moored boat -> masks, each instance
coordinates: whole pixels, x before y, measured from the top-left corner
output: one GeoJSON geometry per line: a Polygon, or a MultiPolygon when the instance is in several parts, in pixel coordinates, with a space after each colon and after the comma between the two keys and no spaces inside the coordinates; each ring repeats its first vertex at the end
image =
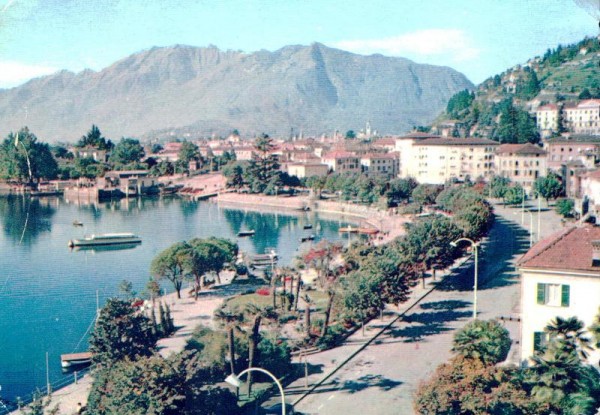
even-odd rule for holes
{"type": "Polygon", "coordinates": [[[301,243],[309,241],[313,241],[315,239],[315,235],[313,234],[311,234],[311,235],[300,238],[300,241],[301,243]]]}
{"type": "Polygon", "coordinates": [[[92,352],[84,352],[80,353],[61,354],[61,366],[64,368],[69,368],[73,366],[77,366],[89,364],[91,363],[92,356],[92,352]]]}
{"type": "Polygon", "coordinates": [[[73,226],[83,226],[83,223],[77,220],[74,220],[73,222],[73,226]]]}
{"type": "Polygon", "coordinates": [[[303,227],[303,229],[312,229],[313,227],[313,225],[311,224],[305,224],[303,227]]]}
{"type": "Polygon", "coordinates": [[[252,236],[256,233],[255,232],[254,230],[249,230],[247,231],[242,231],[238,232],[237,236],[239,237],[252,236]]]}
{"type": "Polygon", "coordinates": [[[69,247],[86,246],[112,245],[123,244],[130,244],[141,243],[141,238],[131,233],[108,233],[104,234],[93,235],[87,236],[81,239],[73,239],[69,241],[69,247]]]}

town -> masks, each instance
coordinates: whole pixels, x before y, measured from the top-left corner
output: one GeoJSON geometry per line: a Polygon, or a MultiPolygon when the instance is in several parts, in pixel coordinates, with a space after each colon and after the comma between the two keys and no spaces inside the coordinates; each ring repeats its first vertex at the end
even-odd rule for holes
{"type": "MultiPolygon", "coordinates": [[[[314,43],[252,53],[177,45],[140,51],[99,71],[57,72],[0,90],[0,211],[2,262],[0,277],[0,414],[56,415],[229,414],[437,414],[598,415],[600,404],[600,36],[585,36],[572,43],[549,46],[546,51],[484,79],[476,85],[454,69],[375,54],[365,56],[314,43]]],[[[444,47],[470,60],[482,51],[451,30],[444,47]]],[[[351,48],[352,40],[335,44],[351,48]]],[[[425,35],[429,46],[435,30],[425,35]]]]}

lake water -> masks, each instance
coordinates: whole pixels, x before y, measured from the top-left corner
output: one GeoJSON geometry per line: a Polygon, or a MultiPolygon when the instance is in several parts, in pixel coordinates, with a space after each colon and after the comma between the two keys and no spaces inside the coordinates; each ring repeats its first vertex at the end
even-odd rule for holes
{"type": "MultiPolygon", "coordinates": [[[[212,202],[193,202],[177,198],[136,199],[105,203],[95,206],[81,206],[67,203],[61,198],[34,199],[18,196],[0,197],[0,331],[0,398],[12,401],[46,385],[46,351],[49,355],[50,381],[54,383],[66,379],[60,368],[60,354],[86,350],[87,346],[85,334],[95,315],[97,290],[102,305],[107,298],[118,295],[118,285],[124,279],[131,281],[136,291],[141,292],[149,278],[149,266],[155,255],[175,242],[196,237],[218,236],[237,240],[242,250],[254,253],[263,253],[267,247],[276,247],[282,264],[289,264],[298,252],[299,238],[315,232],[318,239],[338,240],[338,227],[347,225],[346,221],[324,220],[314,213],[261,213],[223,208],[212,202]],[[88,233],[132,232],[142,237],[143,243],[132,249],[101,251],[72,251],[67,246],[69,240],[88,233]],[[250,238],[236,238],[239,230],[255,229],[256,235],[250,238]],[[313,223],[314,230],[303,230],[303,224],[313,223]],[[84,227],[73,226],[73,220],[82,221],[84,227]]],[[[168,292],[172,292],[172,286],[167,281],[160,283],[168,292]]]]}

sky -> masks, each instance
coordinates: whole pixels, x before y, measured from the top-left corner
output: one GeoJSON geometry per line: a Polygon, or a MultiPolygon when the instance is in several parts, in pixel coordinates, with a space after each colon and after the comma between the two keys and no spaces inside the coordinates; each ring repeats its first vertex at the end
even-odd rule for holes
{"type": "Polygon", "coordinates": [[[273,51],[290,44],[308,45],[315,42],[356,53],[405,57],[419,63],[448,66],[461,71],[475,84],[560,44],[569,44],[599,34],[600,0],[195,0],[0,0],[0,88],[9,88],[23,83],[30,79],[65,69],[76,72],[89,68],[97,71],[133,53],[156,46],[182,44],[196,46],[216,46],[223,50],[239,50],[248,53],[264,49],[273,51]]]}

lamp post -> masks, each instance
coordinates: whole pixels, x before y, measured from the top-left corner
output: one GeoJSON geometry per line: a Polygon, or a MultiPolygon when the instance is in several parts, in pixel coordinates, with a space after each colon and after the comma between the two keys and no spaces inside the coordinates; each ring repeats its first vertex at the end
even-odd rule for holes
{"type": "Polygon", "coordinates": [[[284,391],[282,386],[278,379],[274,375],[268,371],[261,368],[251,367],[244,370],[237,375],[232,373],[225,379],[226,382],[237,388],[239,388],[243,383],[240,379],[241,376],[249,372],[254,371],[260,372],[265,374],[272,378],[278,387],[281,395],[282,411],[282,415],[286,415],[285,398],[284,391]]]}
{"type": "Polygon", "coordinates": [[[474,290],[473,311],[473,320],[477,319],[477,297],[478,275],[478,245],[479,244],[468,238],[460,238],[450,243],[451,246],[457,247],[459,242],[465,241],[470,243],[474,252],[474,287],[473,285],[474,290]]]}

